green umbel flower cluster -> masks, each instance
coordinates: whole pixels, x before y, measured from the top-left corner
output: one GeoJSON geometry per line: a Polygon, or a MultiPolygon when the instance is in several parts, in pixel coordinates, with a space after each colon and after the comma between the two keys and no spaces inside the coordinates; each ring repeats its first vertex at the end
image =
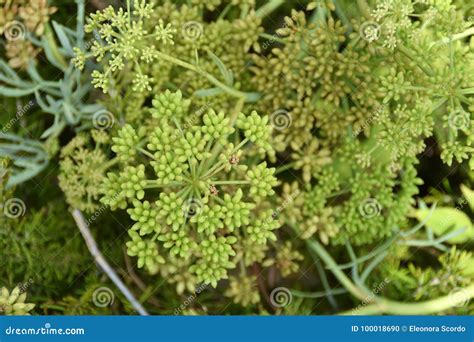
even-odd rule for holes
{"type": "Polygon", "coordinates": [[[10,292],[7,288],[3,287],[0,290],[0,314],[7,315],[30,315],[30,311],[35,307],[35,304],[28,303],[24,302],[26,301],[27,294],[21,292],[20,288],[16,287],[10,292]]]}
{"type": "Polygon", "coordinates": [[[275,169],[267,167],[265,161],[249,168],[245,164],[245,146],[255,141],[270,152],[268,119],[258,119],[255,112],[248,116],[239,112],[237,121],[220,112],[210,109],[200,118],[195,119],[203,124],[186,125],[180,117],[189,114],[190,101],[183,98],[180,92],[173,93],[167,92],[164,96],[157,95],[153,104],[152,114],[154,119],[145,129],[148,134],[142,136],[130,125],[124,125],[113,139],[112,149],[121,162],[119,171],[109,172],[101,188],[103,196],[101,202],[113,208],[126,208],[131,219],[136,222],[130,230],[131,241],[127,243],[129,256],[138,256],[138,266],[155,273],[168,258],[178,258],[187,263],[190,272],[195,275],[197,282],[209,283],[216,287],[218,280],[227,278],[227,271],[235,267],[233,260],[236,254],[235,249],[249,241],[259,245],[265,245],[271,240],[277,240],[274,231],[281,225],[272,216],[272,211],[262,211],[256,206],[275,194],[273,189],[278,183],[274,174],[275,169]],[[170,115],[176,110],[181,115],[170,115]]]}
{"type": "Polygon", "coordinates": [[[73,138],[61,151],[60,174],[58,177],[60,187],[65,194],[68,204],[72,207],[90,213],[98,209],[99,191],[99,187],[102,183],[104,179],[104,171],[107,167],[108,162],[106,152],[105,154],[101,147],[108,144],[109,137],[104,131],[94,130],[89,134],[80,134],[73,138]]]}
{"type": "MultiPolygon", "coordinates": [[[[251,1],[245,6],[240,2],[233,1],[228,8],[242,13],[237,19],[231,20],[222,18],[210,24],[203,19],[203,13],[200,7],[184,4],[179,6],[169,1],[159,5],[141,0],[137,0],[134,4],[136,9],[129,12],[122,9],[115,11],[111,6],[90,16],[86,28],[87,32],[98,31],[90,51],[83,51],[76,48],[74,61],[77,67],[83,68],[87,59],[95,58],[103,68],[92,72],[94,86],[106,92],[114,92],[116,87],[122,88],[131,97],[133,92],[149,95],[154,91],[168,87],[170,79],[190,97],[198,90],[209,89],[216,96],[211,98],[195,97],[200,105],[212,106],[216,104],[226,107],[231,107],[229,97],[239,97],[246,94],[237,90],[241,85],[234,84],[234,79],[246,73],[246,64],[250,59],[249,51],[256,43],[262,30],[260,26],[261,18],[255,14],[255,2],[251,1]],[[215,76],[224,73],[225,82],[219,82],[215,76]],[[216,55],[223,56],[223,60],[216,63],[216,55]],[[224,72],[222,61],[227,68],[224,72]]],[[[153,102],[152,114],[157,110],[170,113],[174,105],[169,96],[179,98],[179,94],[164,93],[153,102]],[[162,99],[169,103],[170,109],[159,104],[162,99]]],[[[185,108],[175,108],[173,115],[179,117],[185,108]]],[[[126,107],[130,108],[127,102],[117,99],[126,107]]]]}
{"type": "MultiPolygon", "coordinates": [[[[430,153],[441,159],[459,180],[473,168],[473,50],[472,8],[466,0],[417,1],[405,0],[347,1],[317,1],[297,10],[290,2],[270,2],[258,9],[255,1],[192,0],[178,5],[171,1],[149,2],[136,0],[125,10],[108,8],[91,16],[86,29],[100,36],[89,51],[77,51],[75,62],[81,68],[89,58],[95,58],[93,84],[112,96],[105,96],[106,106],[121,112],[120,129],[112,132],[112,152],[117,156],[109,162],[80,162],[103,174],[100,187],[88,186],[73,203],[94,202],[100,189],[102,206],[125,209],[133,222],[129,231],[128,254],[137,258],[138,266],[169,280],[180,294],[202,282],[215,286],[220,279],[230,278],[228,295],[237,303],[250,306],[265,296],[255,290],[257,281],[262,288],[298,272],[300,264],[317,255],[305,249],[319,245],[333,253],[338,262],[348,265],[347,257],[352,257],[354,284],[360,285],[375,265],[384,255],[371,253],[373,247],[388,238],[393,244],[421,245],[446,253],[445,243],[397,237],[411,222],[410,214],[421,182],[430,153]],[[279,19],[262,35],[262,21],[270,12],[279,19]],[[278,242],[274,230],[285,225],[278,242]],[[279,189],[277,177],[286,183],[279,189]],[[350,252],[346,258],[344,247],[350,252]]],[[[418,287],[423,291],[439,278],[446,281],[438,295],[455,286],[468,286],[466,282],[433,270],[427,278],[422,278],[422,270],[410,265],[408,279],[429,279],[418,287]]],[[[325,273],[338,268],[334,265],[325,266],[317,256],[315,269],[325,288],[336,284],[325,284],[325,273]]],[[[453,257],[451,262],[438,261],[448,270],[465,259],[453,257]]],[[[424,191],[440,186],[429,179],[424,191]]],[[[84,172],[78,167],[69,167],[70,173],[84,172]]],[[[84,157],[78,149],[72,153],[84,157]]]]}
{"type": "Polygon", "coordinates": [[[348,238],[357,244],[368,244],[390,234],[392,229],[406,224],[405,218],[414,202],[409,197],[417,194],[420,181],[415,172],[418,157],[425,149],[426,139],[434,136],[441,147],[441,159],[448,165],[466,162],[468,169],[473,164],[472,98],[474,79],[467,70],[472,70],[472,49],[468,49],[463,39],[472,35],[472,27],[450,1],[424,2],[380,0],[373,9],[364,8],[365,19],[353,23],[355,32],[347,32],[347,23],[328,7],[325,15],[316,22],[308,21],[304,11],[293,11],[285,20],[285,26],[277,30],[279,44],[271,41],[262,42],[262,52],[255,56],[254,78],[263,97],[256,105],[260,112],[272,113],[270,119],[274,127],[272,145],[285,156],[289,155],[294,170],[299,170],[304,181],[318,185],[300,199],[290,220],[298,224],[299,235],[307,239],[318,231],[323,242],[342,242],[348,238]],[[335,190],[325,186],[328,169],[337,178],[338,186],[335,190]],[[268,44],[275,44],[270,50],[264,51],[268,44]],[[432,41],[433,34],[444,33],[432,41]],[[371,66],[377,66],[375,71],[371,73],[371,66]],[[413,17],[420,18],[420,22],[414,21],[413,17]],[[460,21],[449,22],[454,17],[460,21]]]}
{"type": "Polygon", "coordinates": [[[241,277],[230,277],[230,286],[225,295],[232,298],[235,303],[245,306],[256,304],[260,301],[260,296],[258,290],[256,286],[256,276],[243,276],[241,277]]]}

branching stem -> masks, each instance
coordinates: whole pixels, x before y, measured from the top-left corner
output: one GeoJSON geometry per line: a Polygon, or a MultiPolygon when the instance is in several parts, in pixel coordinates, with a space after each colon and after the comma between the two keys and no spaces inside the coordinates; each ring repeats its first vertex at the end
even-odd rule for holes
{"type": "Polygon", "coordinates": [[[362,301],[369,301],[370,305],[354,310],[345,312],[342,314],[355,314],[359,315],[380,314],[409,315],[424,315],[442,312],[459,305],[474,297],[474,284],[449,295],[426,301],[415,303],[407,303],[390,300],[382,297],[377,296],[373,293],[354,284],[338,266],[334,260],[320,243],[315,240],[308,240],[307,243],[310,248],[317,253],[341,284],[355,297],[362,301]]]}
{"type": "Polygon", "coordinates": [[[138,313],[145,316],[149,314],[147,312],[134,296],[131,292],[121,280],[113,268],[109,264],[104,257],[100,251],[91,233],[80,210],[74,209],[72,214],[77,225],[86,243],[89,250],[95,261],[104,272],[110,279],[119,289],[138,313]]]}

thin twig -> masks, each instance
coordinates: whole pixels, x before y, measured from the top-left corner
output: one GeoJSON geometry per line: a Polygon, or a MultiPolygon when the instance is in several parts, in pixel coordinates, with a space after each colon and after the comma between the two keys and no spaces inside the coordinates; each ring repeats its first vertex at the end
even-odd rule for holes
{"type": "MultiPolygon", "coordinates": [[[[146,291],[147,290],[147,286],[146,285],[140,277],[135,272],[130,259],[126,252],[126,247],[124,247],[124,258],[127,270],[127,273],[133,281],[142,291],[146,291]]],[[[149,301],[152,304],[158,307],[160,307],[160,303],[158,299],[152,296],[145,300],[149,301]]]]}
{"type": "Polygon", "coordinates": [[[74,208],[72,214],[77,225],[86,243],[89,250],[95,261],[99,266],[106,274],[118,288],[131,304],[136,311],[141,315],[149,315],[147,312],[130,291],[126,286],[120,279],[117,274],[114,270],[109,264],[103,256],[98,247],[92,235],[80,210],[74,208]]]}

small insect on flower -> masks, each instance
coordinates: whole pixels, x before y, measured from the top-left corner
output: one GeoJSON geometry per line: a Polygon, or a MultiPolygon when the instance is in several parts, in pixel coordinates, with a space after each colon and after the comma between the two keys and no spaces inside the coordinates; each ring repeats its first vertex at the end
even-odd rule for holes
{"type": "Polygon", "coordinates": [[[210,189],[210,193],[215,196],[217,196],[219,192],[216,186],[215,185],[211,185],[210,189]]]}
{"type": "Polygon", "coordinates": [[[232,165],[237,165],[239,163],[240,159],[237,155],[232,155],[229,160],[229,163],[232,165]]]}

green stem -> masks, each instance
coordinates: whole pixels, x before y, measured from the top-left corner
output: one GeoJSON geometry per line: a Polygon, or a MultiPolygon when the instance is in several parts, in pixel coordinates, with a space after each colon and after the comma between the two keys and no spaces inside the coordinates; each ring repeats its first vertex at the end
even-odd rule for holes
{"type": "Polygon", "coordinates": [[[85,9],[85,5],[84,0],[76,0],[77,6],[77,10],[76,31],[77,37],[76,42],[77,46],[79,46],[82,50],[84,47],[84,27],[85,9]]]}
{"type": "Polygon", "coordinates": [[[428,67],[424,65],[418,63],[415,56],[413,54],[409,49],[402,45],[399,45],[398,49],[401,52],[406,56],[416,63],[418,64],[419,68],[423,70],[428,76],[434,76],[434,72],[428,67]]]}
{"type": "Polygon", "coordinates": [[[378,314],[384,313],[398,315],[424,315],[442,312],[459,305],[474,297],[474,284],[449,295],[431,300],[415,303],[407,303],[394,301],[381,297],[376,296],[372,293],[358,287],[340,270],[336,263],[321,244],[314,240],[308,240],[307,243],[311,249],[315,251],[331,270],[334,275],[349,292],[357,298],[363,301],[369,300],[373,303],[359,309],[345,312],[342,314],[355,314],[359,315],[378,314]]]}
{"type": "Polygon", "coordinates": [[[469,95],[474,94],[474,88],[466,88],[459,91],[459,93],[463,95],[469,95]]]}
{"type": "Polygon", "coordinates": [[[371,10],[366,0],[357,0],[357,4],[359,9],[364,16],[365,17],[368,19],[370,19],[371,15],[371,10]]]}
{"type": "Polygon", "coordinates": [[[148,157],[153,160],[155,160],[155,157],[151,153],[140,147],[137,147],[137,150],[148,157]]]}
{"type": "Polygon", "coordinates": [[[260,33],[259,36],[263,38],[273,42],[274,41],[279,42],[277,43],[285,44],[285,41],[277,36],[277,34],[273,34],[273,35],[266,33],[260,33]]]}
{"type": "MultiPolygon", "coordinates": [[[[327,296],[328,292],[326,291],[312,292],[306,292],[295,290],[291,290],[292,295],[296,297],[307,298],[322,298],[327,296]]],[[[330,290],[330,294],[334,295],[338,295],[343,294],[348,292],[343,288],[338,288],[330,290]]]]}
{"type": "Polygon", "coordinates": [[[438,41],[431,44],[430,48],[436,45],[447,44],[450,42],[451,42],[463,39],[468,37],[472,35],[474,35],[474,27],[472,27],[467,30],[461,33],[453,35],[454,36],[448,37],[438,41]]]}
{"type": "Polygon", "coordinates": [[[207,79],[216,86],[220,88],[228,94],[238,98],[243,98],[250,102],[259,98],[259,93],[257,98],[257,93],[245,93],[228,86],[217,79],[213,76],[202,70],[194,65],[173,57],[160,51],[156,51],[157,55],[163,59],[167,61],[180,66],[187,69],[195,72],[207,79]]]}
{"type": "Polygon", "coordinates": [[[294,167],[296,163],[297,162],[293,162],[280,166],[276,168],[275,175],[285,171],[294,167]]]}
{"type": "Polygon", "coordinates": [[[49,23],[48,22],[45,26],[45,36],[51,49],[51,51],[54,57],[59,63],[64,72],[68,67],[68,64],[65,59],[63,55],[60,52],[53,34],[53,32],[49,23]]]}
{"type": "Polygon", "coordinates": [[[183,186],[184,184],[185,183],[179,182],[175,182],[164,184],[160,184],[156,183],[156,180],[148,180],[146,186],[145,185],[144,189],[152,189],[157,188],[172,187],[183,186]]]}
{"type": "Polygon", "coordinates": [[[334,275],[345,288],[353,295],[360,300],[364,300],[372,295],[366,292],[354,285],[354,284],[338,267],[336,263],[321,244],[315,240],[307,240],[307,243],[311,249],[315,251],[328,267],[334,275]]]}
{"type": "Polygon", "coordinates": [[[350,21],[347,17],[338,0],[333,0],[333,2],[336,8],[336,13],[338,17],[339,17],[346,27],[348,31],[348,33],[351,33],[353,31],[353,27],[350,21]]]}
{"type": "Polygon", "coordinates": [[[375,314],[384,314],[382,313],[397,315],[425,315],[439,313],[460,305],[473,298],[474,298],[474,284],[449,295],[426,301],[415,303],[405,303],[388,300],[377,297],[375,303],[359,309],[353,312],[349,311],[344,313],[345,315],[350,314],[364,315],[375,314]]]}
{"type": "Polygon", "coordinates": [[[282,0],[270,0],[264,5],[257,9],[256,14],[258,17],[262,18],[268,15],[274,11],[286,1],[282,0]]]}
{"type": "Polygon", "coordinates": [[[212,183],[215,185],[246,185],[252,183],[249,181],[217,181],[212,183]]]}
{"type": "Polygon", "coordinates": [[[226,167],[225,162],[219,162],[219,163],[215,165],[220,167],[214,168],[213,168],[206,173],[202,178],[206,180],[213,177],[215,175],[219,172],[224,168],[226,167]]]}
{"type": "Polygon", "coordinates": [[[101,169],[105,171],[106,170],[115,165],[119,162],[119,158],[116,157],[112,159],[102,165],[101,169]]]}

